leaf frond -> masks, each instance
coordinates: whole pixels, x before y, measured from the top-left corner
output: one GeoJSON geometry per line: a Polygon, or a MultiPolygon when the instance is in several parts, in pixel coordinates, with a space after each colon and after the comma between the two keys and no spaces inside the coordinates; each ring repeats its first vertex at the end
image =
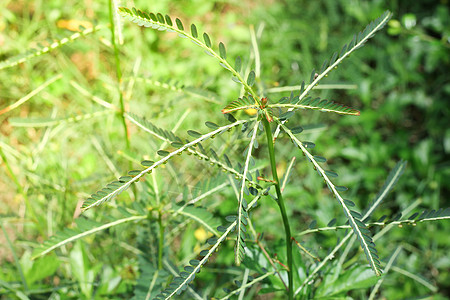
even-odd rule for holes
{"type": "Polygon", "coordinates": [[[339,56],[336,51],[330,59],[325,61],[322,66],[319,73],[317,73],[313,70],[311,75],[310,84],[304,88],[304,90],[300,94],[299,98],[302,99],[307,95],[314,86],[332,70],[338,66],[341,62],[353,52],[358,49],[362,47],[367,41],[369,39],[374,36],[375,33],[383,28],[391,18],[392,14],[390,11],[385,11],[381,16],[366,26],[364,30],[357,35],[355,35],[352,41],[348,45],[344,45],[339,56]]]}
{"type": "Polygon", "coordinates": [[[184,272],[181,272],[179,277],[175,277],[166,289],[160,294],[153,299],[170,299],[173,295],[178,295],[187,288],[189,283],[195,279],[196,273],[200,272],[202,266],[207,262],[209,258],[216,250],[219,246],[234,229],[236,225],[236,221],[227,227],[226,231],[218,238],[213,238],[216,240],[209,240],[213,245],[209,250],[205,250],[200,253],[203,257],[201,260],[191,260],[189,265],[184,268],[184,272]]]}
{"type": "MultiPolygon", "coordinates": [[[[162,140],[163,141],[173,144],[175,142],[179,142],[182,140],[171,132],[160,128],[156,126],[147,120],[131,113],[126,113],[125,117],[134,124],[145,131],[162,140]]],[[[211,148],[209,149],[209,153],[200,151],[194,148],[188,148],[187,151],[200,159],[205,162],[216,165],[224,171],[233,175],[238,178],[242,178],[242,174],[233,168],[232,164],[226,155],[224,155],[225,163],[220,160],[215,151],[211,148]]],[[[258,189],[262,189],[260,184],[247,178],[246,180],[253,186],[258,189]]],[[[218,125],[211,122],[205,122],[205,125],[212,129],[220,128],[218,125]]],[[[235,126],[247,123],[249,120],[243,120],[241,121],[234,121],[235,126]]]]}
{"type": "Polygon", "coordinates": [[[336,186],[329,178],[329,174],[322,168],[313,155],[312,156],[302,142],[292,133],[293,132],[279,121],[278,123],[284,131],[288,134],[291,139],[298,147],[313,165],[315,169],[324,180],[330,190],[334,195],[343,209],[345,214],[354,233],[358,239],[362,248],[364,251],[369,264],[377,276],[381,275],[381,270],[380,261],[370,232],[361,220],[363,216],[358,212],[349,208],[355,204],[348,200],[343,199],[339,192],[347,189],[346,187],[336,186]]]}
{"type": "MultiPolygon", "coordinates": [[[[425,210],[420,213],[417,212],[413,214],[407,219],[401,220],[397,220],[393,219],[384,221],[385,219],[384,217],[382,221],[370,222],[366,223],[366,227],[384,227],[390,225],[399,226],[400,228],[404,225],[412,225],[414,226],[421,223],[426,222],[444,220],[450,219],[450,208],[441,209],[435,210],[425,210]]],[[[349,225],[340,225],[336,226],[330,226],[317,228],[313,229],[308,229],[297,234],[300,236],[312,233],[328,231],[335,231],[341,229],[349,229],[352,227],[349,225]]]]}
{"type": "Polygon", "coordinates": [[[340,114],[349,115],[353,115],[360,116],[360,111],[332,101],[324,99],[307,97],[303,99],[297,103],[279,103],[266,105],[269,107],[274,108],[286,108],[294,110],[297,109],[309,109],[318,110],[324,112],[332,112],[340,114]]]}
{"type": "Polygon", "coordinates": [[[101,231],[124,223],[138,220],[142,220],[148,217],[139,215],[137,216],[128,216],[124,218],[114,220],[108,223],[104,224],[98,223],[98,222],[81,217],[75,220],[77,226],[74,228],[66,228],[62,231],[53,236],[33,251],[32,260],[47,254],[55,249],[84,237],[101,231]]]}
{"type": "Polygon", "coordinates": [[[18,127],[33,127],[33,128],[54,126],[62,124],[69,124],[91,119],[114,113],[116,111],[110,110],[97,111],[99,112],[89,113],[70,117],[62,118],[10,118],[9,121],[11,126],[18,127]]]}
{"type": "Polygon", "coordinates": [[[135,80],[139,82],[144,82],[151,85],[168,90],[176,92],[182,93],[193,96],[212,103],[219,103],[218,99],[219,99],[218,95],[211,91],[204,89],[193,87],[183,85],[178,82],[172,82],[169,78],[168,80],[160,79],[145,78],[139,77],[130,77],[128,78],[124,78],[124,80],[135,80]]]}
{"type": "Polygon", "coordinates": [[[203,42],[199,37],[197,27],[192,23],[190,27],[191,31],[190,33],[185,30],[181,20],[176,19],[176,27],[170,20],[168,15],[165,19],[160,13],[156,16],[152,13],[149,14],[133,7],[132,10],[125,7],[119,7],[118,11],[121,16],[138,25],[162,31],[166,30],[169,32],[176,32],[180,37],[189,39],[195,44],[202,48],[207,54],[218,60],[220,66],[232,73],[233,79],[235,78],[238,83],[242,84],[247,91],[256,98],[256,94],[249,83],[242,77],[240,73],[233,68],[226,60],[227,56],[225,46],[221,41],[218,46],[219,50],[218,54],[212,47],[210,36],[206,33],[203,36],[203,42]],[[158,18],[159,14],[161,17],[158,18]]]}
{"type": "Polygon", "coordinates": [[[73,33],[73,34],[67,37],[54,41],[47,46],[39,46],[38,48],[29,50],[24,53],[11,57],[5,60],[0,62],[0,70],[18,65],[19,64],[27,61],[35,57],[40,56],[51,51],[60,47],[81,37],[95,32],[108,27],[105,25],[99,25],[94,27],[85,29],[80,32],[73,33]]]}
{"type": "Polygon", "coordinates": [[[247,207],[246,201],[244,197],[244,192],[246,185],[246,180],[248,173],[250,161],[251,156],[254,144],[256,139],[260,121],[256,121],[254,126],[252,130],[253,132],[247,151],[246,159],[244,165],[244,169],[242,175],[241,187],[238,199],[237,224],[236,228],[237,234],[235,248],[235,263],[239,266],[245,254],[245,249],[246,227],[248,223],[248,215],[246,211],[247,207]]]}
{"type": "MultiPolygon", "coordinates": [[[[194,280],[196,273],[200,272],[202,266],[205,265],[209,258],[218,248],[222,242],[226,239],[228,235],[234,231],[237,225],[237,217],[235,216],[231,218],[229,217],[225,218],[231,223],[227,227],[223,226],[219,226],[217,230],[224,233],[220,237],[216,238],[211,238],[207,241],[212,247],[208,250],[204,250],[200,252],[200,256],[204,257],[200,260],[195,259],[190,261],[188,266],[185,267],[183,272],[181,272],[179,277],[174,278],[167,288],[160,294],[153,299],[165,299],[165,300],[169,299],[176,294],[178,295],[187,288],[189,287],[188,284],[194,280]]],[[[261,196],[262,192],[260,191],[253,199],[246,208],[246,212],[247,212],[254,207],[261,196]]]]}
{"type": "MultiPolygon", "coordinates": [[[[364,45],[367,40],[372,37],[375,33],[383,28],[388,22],[392,15],[391,11],[385,11],[380,17],[373,21],[357,36],[355,35],[352,41],[349,45],[346,44],[339,53],[335,52],[332,56],[330,60],[325,61],[320,70],[320,73],[315,73],[315,70],[312,71],[309,84],[305,86],[305,82],[303,80],[300,90],[299,101],[305,98],[312,89],[318,84],[320,80],[327,76],[329,72],[335,68],[347,57],[353,52],[364,45]]],[[[278,126],[274,134],[274,140],[277,138],[280,132],[280,126],[278,126]]],[[[292,111],[296,108],[289,108],[288,111],[292,111]]]]}
{"type": "Polygon", "coordinates": [[[251,95],[248,96],[250,97],[243,96],[245,97],[240,98],[237,100],[233,101],[226,106],[222,109],[222,113],[226,114],[229,113],[240,110],[254,109],[258,109],[258,105],[255,105],[255,101],[251,95]]]}
{"type": "Polygon", "coordinates": [[[387,195],[393,188],[399,179],[402,175],[407,165],[406,161],[400,160],[396,165],[390,172],[381,189],[375,198],[366,209],[363,214],[363,221],[366,222],[375,209],[384,199],[387,195]]]}
{"type": "MultiPolygon", "coordinates": [[[[133,183],[148,173],[152,173],[152,170],[165,163],[177,155],[182,153],[190,148],[200,144],[201,142],[241,124],[247,121],[237,121],[235,122],[218,128],[206,134],[200,136],[192,141],[184,144],[178,141],[180,147],[172,152],[161,150],[157,152],[162,158],[156,162],[150,161],[143,161],[142,164],[146,168],[142,170],[133,170],[129,172],[127,176],[120,177],[118,181],[113,181],[101,190],[91,195],[83,204],[81,209],[83,212],[95,206],[101,205],[101,204],[114,198],[127,189],[133,183]]],[[[153,126],[154,133],[162,139],[169,139],[170,136],[176,139],[172,132],[161,130],[155,126],[153,126]]],[[[149,125],[153,125],[150,122],[149,125]]]]}

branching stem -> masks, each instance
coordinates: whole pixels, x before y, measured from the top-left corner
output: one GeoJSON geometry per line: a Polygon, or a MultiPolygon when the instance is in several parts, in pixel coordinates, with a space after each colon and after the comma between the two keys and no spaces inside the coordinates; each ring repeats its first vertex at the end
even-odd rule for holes
{"type": "Polygon", "coordinates": [[[264,117],[262,117],[262,120],[266,134],[268,145],[269,154],[273,179],[275,182],[275,187],[277,195],[278,203],[282,217],[285,230],[286,242],[286,251],[288,271],[288,292],[289,298],[287,299],[293,300],[293,275],[292,271],[293,269],[292,246],[291,232],[289,223],[285,207],[284,200],[282,196],[281,190],[276,168],[275,154],[272,133],[268,120],[264,117]]]}

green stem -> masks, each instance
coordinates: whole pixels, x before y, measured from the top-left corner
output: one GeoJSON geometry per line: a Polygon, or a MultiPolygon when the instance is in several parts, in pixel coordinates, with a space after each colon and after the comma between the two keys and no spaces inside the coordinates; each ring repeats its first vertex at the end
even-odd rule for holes
{"type": "MultiPolygon", "coordinates": [[[[116,70],[116,75],[118,83],[118,88],[120,108],[120,117],[122,124],[124,132],[126,150],[130,151],[130,142],[126,120],[125,116],[126,110],[125,112],[125,107],[122,88],[122,76],[120,64],[120,55],[115,35],[115,27],[113,5],[113,0],[108,1],[109,5],[109,19],[111,26],[110,25],[111,33],[111,41],[113,45],[114,51],[115,62],[116,70]]],[[[135,199],[137,199],[137,189],[135,185],[133,185],[132,189],[135,199]]],[[[130,160],[127,168],[132,169],[132,163],[130,160]]]]}
{"type": "Polygon", "coordinates": [[[263,115],[262,120],[265,130],[268,143],[268,147],[270,160],[273,179],[275,182],[275,187],[277,195],[278,203],[282,217],[285,230],[286,242],[286,251],[288,271],[288,288],[289,298],[287,299],[293,300],[293,274],[292,272],[293,268],[292,247],[292,243],[291,232],[283,198],[280,187],[280,183],[278,177],[276,167],[275,155],[273,139],[270,125],[267,119],[263,115]]]}
{"type": "Polygon", "coordinates": [[[162,214],[160,210],[158,213],[159,237],[159,241],[158,254],[158,269],[161,270],[163,266],[162,263],[163,250],[164,242],[164,227],[162,223],[162,214]]]}
{"type": "Polygon", "coordinates": [[[122,84],[122,75],[120,65],[119,51],[115,36],[115,26],[114,19],[113,4],[113,0],[108,1],[109,7],[109,19],[111,26],[110,25],[111,33],[111,41],[113,45],[114,51],[116,70],[116,74],[118,82],[118,87],[120,107],[120,116],[122,123],[124,131],[125,136],[126,148],[128,151],[130,148],[130,143],[128,134],[128,130],[125,118],[125,108],[122,90],[121,88],[122,84]]]}

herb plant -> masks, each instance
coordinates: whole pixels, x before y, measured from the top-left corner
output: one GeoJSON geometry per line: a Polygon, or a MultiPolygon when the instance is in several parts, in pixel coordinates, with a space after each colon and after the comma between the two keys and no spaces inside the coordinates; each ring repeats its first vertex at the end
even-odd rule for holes
{"type": "MultiPolygon", "coordinates": [[[[288,299],[323,297],[348,291],[351,287],[338,287],[337,282],[342,270],[342,264],[335,265],[332,260],[343,246],[347,254],[356,240],[365,254],[366,262],[372,271],[356,263],[343,277],[347,283],[353,281],[360,288],[374,286],[370,297],[374,298],[384,278],[381,274],[388,272],[400,249],[393,254],[386,264],[381,262],[369,227],[411,224],[449,218],[449,209],[416,213],[404,220],[400,215],[372,222],[370,216],[402,175],[407,163],[402,160],[393,168],[381,190],[363,213],[359,213],[355,203],[344,196],[347,187],[336,184],[338,173],[328,169],[326,158],[312,152],[315,144],[303,139],[301,133],[307,131],[296,117],[306,109],[352,116],[360,116],[360,111],[332,101],[313,96],[313,89],[334,69],[384,27],[391,17],[391,13],[387,11],[336,52],[317,69],[312,71],[308,81],[302,81],[298,89],[279,99],[273,99],[267,95],[259,67],[259,49],[254,47],[255,69],[251,71],[251,64],[238,56],[231,62],[223,42],[213,43],[213,39],[206,33],[201,34],[193,23],[188,29],[181,21],[159,13],[155,14],[122,7],[117,12],[123,17],[141,26],[176,34],[198,46],[228,72],[241,94],[237,100],[226,101],[220,114],[225,116],[223,123],[218,124],[217,117],[204,121],[205,127],[199,126],[182,135],[158,126],[139,113],[126,111],[123,98],[123,87],[119,86],[120,108],[97,100],[109,111],[117,113],[122,122],[127,150],[133,142],[129,137],[128,127],[130,123],[162,143],[156,155],[141,161],[140,168],[132,170],[93,194],[81,206],[82,213],[108,202],[117,208],[106,223],[100,223],[84,216],[76,218],[76,227],[63,230],[35,249],[33,255],[35,259],[78,239],[128,223],[138,223],[137,246],[140,268],[140,276],[134,291],[136,299],[167,299],[186,291],[189,298],[200,299],[206,295],[226,299],[243,294],[253,287],[263,287],[265,292],[277,293],[288,299]],[[301,153],[322,179],[344,212],[346,224],[336,226],[336,219],[329,221],[327,227],[317,228],[313,221],[303,233],[292,230],[283,192],[288,185],[294,161],[280,174],[277,165],[286,159],[282,150],[292,151],[291,142],[296,152],[301,153]],[[228,240],[233,240],[235,266],[245,265],[244,282],[237,281],[233,290],[226,288],[225,293],[213,291],[211,295],[189,286],[202,268],[228,240]],[[189,219],[198,223],[208,235],[205,245],[180,260],[187,263],[180,273],[173,263],[175,246],[189,219]],[[264,211],[266,199],[275,203],[280,212],[285,237],[282,246],[264,240],[262,233],[265,229],[256,227],[252,218],[255,211],[264,211]],[[312,233],[339,229],[349,231],[322,260],[298,241],[301,236],[312,233]],[[175,166],[181,158],[211,178],[199,177],[196,188],[200,194],[189,190],[189,183],[177,178],[179,174],[175,166]],[[234,212],[221,219],[220,208],[214,215],[209,208],[220,205],[220,200],[233,203],[234,212]],[[127,190],[132,203],[118,204],[113,200],[127,190]],[[314,281],[326,266],[333,269],[322,278],[322,285],[313,285],[314,281]],[[182,190],[174,196],[169,193],[170,180],[182,190]],[[270,255],[275,249],[283,249],[278,258],[270,255]],[[354,280],[355,275],[364,274],[364,279],[354,280]],[[326,288],[335,285],[331,294],[326,288]],[[144,178],[151,174],[151,181],[144,178]]],[[[49,46],[0,63],[0,68],[10,67],[47,52],[81,36],[100,30],[103,25],[83,31],[49,46]]],[[[154,79],[144,79],[149,83],[163,86],[214,102],[219,98],[210,93],[171,83],[162,83],[154,79]]],[[[116,61],[117,82],[123,82],[120,66],[120,52],[116,42],[112,5],[110,1],[112,44],[116,61]]],[[[71,118],[57,122],[73,122],[71,118]]],[[[56,77],[49,80],[48,84],[60,78],[56,77]]]]}

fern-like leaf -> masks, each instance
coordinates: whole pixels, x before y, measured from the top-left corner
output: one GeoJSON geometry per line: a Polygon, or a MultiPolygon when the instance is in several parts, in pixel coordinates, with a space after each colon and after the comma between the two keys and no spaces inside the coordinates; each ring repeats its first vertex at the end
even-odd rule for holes
{"type": "Polygon", "coordinates": [[[99,25],[92,28],[85,29],[80,32],[77,32],[69,36],[53,42],[47,46],[41,46],[38,48],[29,50],[24,53],[17,55],[0,62],[0,70],[18,65],[19,64],[27,61],[35,57],[42,55],[62,46],[79,38],[95,32],[108,27],[104,25],[99,25]]]}
{"type": "Polygon", "coordinates": [[[166,30],[170,32],[176,32],[181,37],[189,39],[195,44],[201,47],[206,53],[219,61],[219,65],[232,73],[232,78],[236,79],[238,83],[242,84],[247,91],[254,96],[257,101],[256,94],[252,88],[242,76],[239,72],[234,69],[226,60],[227,56],[225,46],[221,41],[219,44],[219,54],[211,47],[212,45],[209,35],[203,35],[203,42],[199,37],[197,28],[193,23],[191,26],[191,33],[185,31],[182,22],[178,19],[176,19],[176,26],[171,22],[169,16],[164,17],[160,14],[155,15],[152,13],[147,13],[135,8],[129,9],[125,7],[119,7],[119,14],[124,17],[140,26],[149,27],[161,31],[166,30]]]}
{"type": "MultiPolygon", "coordinates": [[[[175,143],[179,143],[181,139],[171,132],[160,128],[156,126],[147,120],[136,115],[131,113],[126,113],[125,117],[138,127],[158,138],[173,145],[175,143]]],[[[225,163],[219,160],[216,153],[213,149],[209,149],[210,154],[201,152],[194,148],[187,148],[188,153],[192,154],[198,157],[202,161],[210,163],[215,165],[219,167],[224,171],[229,173],[238,178],[242,178],[242,174],[234,169],[230,161],[226,155],[224,155],[225,163]]],[[[246,180],[253,186],[258,189],[262,189],[261,185],[255,181],[250,180],[247,178],[246,180]]],[[[212,129],[216,129],[220,126],[211,122],[205,122],[206,126],[212,129]]],[[[239,121],[234,120],[233,124],[236,126],[249,122],[245,120],[239,121]]]]}
{"type": "Polygon", "coordinates": [[[208,102],[215,103],[219,103],[218,99],[219,99],[218,95],[213,92],[204,89],[186,86],[181,85],[176,82],[172,82],[169,80],[146,78],[139,77],[133,78],[135,77],[129,78],[124,78],[124,80],[135,80],[139,82],[144,82],[151,85],[173,91],[190,95],[204,100],[208,102]]]}
{"type": "MultiPolygon", "coordinates": [[[[371,38],[378,31],[382,29],[388,22],[392,15],[391,11],[387,11],[378,18],[367,25],[365,29],[356,36],[356,34],[352,41],[348,45],[344,45],[339,55],[335,52],[332,56],[330,60],[325,62],[324,63],[319,73],[315,73],[315,70],[312,71],[309,85],[305,86],[304,81],[301,87],[299,98],[300,101],[305,98],[312,89],[318,84],[320,80],[327,76],[329,72],[335,68],[346,58],[353,52],[364,45],[370,37],[371,38]]],[[[277,138],[280,132],[280,126],[278,126],[274,134],[274,140],[277,138]]],[[[289,108],[290,112],[296,108],[289,108]]]]}
{"type": "Polygon", "coordinates": [[[247,156],[244,165],[244,169],[242,175],[241,187],[238,200],[237,223],[236,229],[237,233],[236,243],[235,248],[235,264],[239,266],[245,254],[245,245],[246,227],[248,223],[248,215],[246,211],[247,207],[244,197],[244,191],[246,186],[245,182],[248,174],[249,165],[254,143],[256,139],[260,121],[256,121],[253,129],[253,133],[249,145],[247,149],[247,156]]]}
{"type": "Polygon", "coordinates": [[[360,111],[334,102],[329,100],[324,99],[307,97],[303,99],[297,103],[283,103],[271,104],[267,105],[268,107],[275,108],[301,109],[309,109],[318,110],[324,112],[332,112],[340,114],[353,115],[360,115],[360,111]]]}
{"type": "Polygon", "coordinates": [[[91,119],[102,116],[115,113],[113,110],[103,110],[105,111],[100,111],[92,113],[88,113],[71,117],[63,118],[9,118],[10,125],[16,127],[35,127],[33,128],[42,127],[47,127],[54,126],[62,124],[69,124],[91,119]]]}
{"type": "MultiPolygon", "coordinates": [[[[297,295],[310,280],[318,273],[320,269],[324,267],[327,262],[334,258],[338,250],[346,244],[353,234],[353,232],[349,232],[330,252],[309,274],[309,275],[297,289],[294,294],[297,295]]],[[[383,199],[387,194],[383,194],[383,189],[379,191],[379,195],[371,204],[369,208],[362,217],[363,220],[370,216],[371,211],[370,207],[379,205],[383,199]]],[[[396,175],[392,176],[391,175],[397,173],[395,170],[403,163],[399,162],[394,169],[390,173],[391,181],[390,179],[385,182],[395,181],[399,178],[396,175]]],[[[347,244],[348,248],[354,242],[351,242],[347,244]]],[[[347,229],[351,226],[344,225],[347,229]]],[[[334,222],[329,222],[333,224],[328,226],[333,226],[334,222]]],[[[390,184],[385,185],[385,187],[390,186],[390,184]]],[[[314,229],[310,231],[315,231],[319,229],[314,229]]]]}
{"type": "Polygon", "coordinates": [[[211,248],[207,250],[202,251],[203,258],[200,260],[191,260],[190,265],[185,267],[183,272],[181,272],[179,277],[175,277],[168,287],[160,294],[153,299],[170,299],[173,295],[179,294],[187,288],[189,283],[193,281],[196,273],[200,272],[201,267],[207,262],[209,258],[216,250],[219,246],[234,229],[236,225],[236,221],[229,225],[223,234],[218,238],[214,240],[209,239],[209,242],[213,244],[211,248]]]}
{"type": "Polygon", "coordinates": [[[366,209],[363,214],[364,216],[363,221],[366,222],[377,206],[384,200],[387,195],[393,188],[399,179],[402,175],[406,167],[407,162],[402,160],[397,163],[396,165],[390,172],[381,189],[375,198],[366,209]]]}
{"type": "Polygon", "coordinates": [[[348,188],[337,186],[329,179],[329,175],[309,152],[302,142],[284,125],[279,120],[278,123],[284,131],[288,134],[292,141],[296,144],[306,157],[310,160],[317,171],[323,178],[325,182],[340,204],[343,209],[345,214],[354,233],[357,237],[369,263],[369,264],[377,276],[381,276],[381,268],[379,258],[370,232],[362,221],[362,215],[349,207],[350,206],[355,206],[353,202],[343,199],[339,192],[344,191],[348,188]]]}
{"type": "MultiPolygon", "coordinates": [[[[174,279],[164,291],[153,299],[159,300],[164,299],[166,300],[177,294],[178,295],[187,288],[189,283],[193,281],[196,273],[200,272],[202,266],[206,264],[211,255],[216,251],[222,242],[226,239],[228,235],[234,231],[237,225],[237,220],[236,216],[232,217],[225,218],[231,223],[227,227],[223,226],[219,226],[217,230],[224,233],[220,237],[216,238],[211,238],[207,241],[212,247],[208,250],[204,250],[199,253],[203,258],[199,260],[195,259],[190,261],[190,265],[186,266],[183,272],[181,272],[179,277],[174,278],[174,279]]],[[[253,199],[249,204],[246,210],[246,213],[253,208],[262,195],[261,190],[253,199]]]]}
{"type": "Polygon", "coordinates": [[[102,224],[82,217],[75,220],[77,226],[74,228],[66,228],[61,232],[59,232],[33,251],[32,259],[35,259],[44,255],[54,250],[55,249],[84,237],[118,225],[129,222],[146,219],[148,217],[139,215],[137,216],[126,216],[125,218],[117,219],[105,224],[102,224]]]}
{"type": "Polygon", "coordinates": [[[249,95],[249,97],[243,96],[245,97],[240,98],[237,100],[233,101],[226,106],[226,107],[222,109],[222,113],[226,114],[229,113],[240,110],[255,109],[259,108],[257,107],[259,106],[255,105],[255,101],[252,96],[249,95]]]}
{"type": "MultiPolygon", "coordinates": [[[[450,207],[446,208],[441,208],[437,210],[427,210],[420,212],[422,213],[417,212],[413,213],[409,218],[401,220],[397,219],[398,215],[390,220],[386,220],[386,216],[384,216],[378,221],[374,222],[366,223],[366,227],[376,227],[397,226],[401,227],[404,225],[415,225],[426,222],[435,221],[446,220],[450,220],[450,207]]],[[[300,236],[316,232],[331,231],[335,231],[341,229],[349,229],[352,227],[349,225],[343,225],[335,226],[329,225],[326,227],[322,227],[313,229],[309,229],[301,232],[297,235],[300,236]]],[[[367,213],[363,215],[366,218],[367,213]]]]}
{"type": "MultiPolygon", "coordinates": [[[[159,150],[158,154],[164,157],[156,162],[144,161],[143,164],[146,168],[142,170],[133,170],[129,172],[127,176],[120,177],[118,181],[114,181],[101,190],[91,195],[83,204],[81,208],[83,212],[95,206],[101,205],[101,204],[114,198],[127,189],[133,183],[148,173],[152,173],[152,170],[165,163],[177,155],[182,153],[190,148],[200,144],[201,142],[226,131],[245,122],[246,121],[238,121],[228,125],[222,126],[215,130],[200,136],[191,142],[183,144],[178,141],[180,147],[172,152],[168,152],[164,150],[159,150]]],[[[174,134],[155,127],[155,130],[160,137],[164,139],[174,134]]]]}
{"type": "Polygon", "coordinates": [[[333,54],[330,60],[326,60],[322,66],[319,73],[316,74],[314,69],[311,76],[310,84],[304,88],[303,92],[299,96],[300,100],[304,98],[314,86],[332,70],[336,67],[347,57],[353,52],[358,49],[362,47],[367,41],[369,39],[374,36],[375,33],[383,28],[387,23],[391,17],[392,13],[386,10],[380,17],[373,21],[361,32],[357,35],[355,35],[351,42],[343,47],[338,58],[337,52],[333,53],[333,54]]]}

